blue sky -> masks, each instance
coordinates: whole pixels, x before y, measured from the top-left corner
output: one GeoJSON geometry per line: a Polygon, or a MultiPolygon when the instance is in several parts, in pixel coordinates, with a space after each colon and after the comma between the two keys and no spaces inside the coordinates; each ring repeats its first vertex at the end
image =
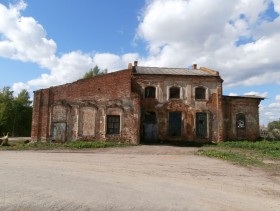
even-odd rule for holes
{"type": "Polygon", "coordinates": [[[85,72],[95,65],[114,71],[126,68],[128,63],[139,59],[139,65],[152,66],[188,67],[193,63],[219,71],[224,80],[224,95],[236,95],[253,94],[267,97],[260,105],[261,121],[262,125],[280,118],[280,59],[279,55],[280,43],[280,0],[239,0],[233,1],[211,0],[99,0],[68,1],[64,0],[0,0],[0,87],[10,86],[16,93],[23,88],[32,91],[38,89],[74,81],[82,77],[85,72]]]}

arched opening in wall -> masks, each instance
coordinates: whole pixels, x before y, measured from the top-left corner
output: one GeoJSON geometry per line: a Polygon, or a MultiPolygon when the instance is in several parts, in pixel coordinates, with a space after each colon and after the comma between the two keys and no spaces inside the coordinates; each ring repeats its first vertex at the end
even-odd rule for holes
{"type": "Polygon", "coordinates": [[[178,87],[171,87],[169,90],[169,99],[179,99],[180,97],[180,88],[178,87]]]}
{"type": "Polygon", "coordinates": [[[198,100],[202,100],[206,99],[206,89],[203,87],[197,87],[195,90],[195,99],[198,100]]]}
{"type": "Polygon", "coordinates": [[[156,113],[154,112],[149,112],[145,111],[143,117],[143,141],[146,143],[153,143],[157,141],[157,120],[156,113]]]}
{"type": "Polygon", "coordinates": [[[145,89],[145,98],[155,98],[156,96],[156,88],[151,86],[147,87],[145,89]]]}
{"type": "Polygon", "coordinates": [[[246,118],[244,114],[242,113],[240,113],[236,115],[236,125],[237,139],[239,140],[246,139],[246,118]]]}

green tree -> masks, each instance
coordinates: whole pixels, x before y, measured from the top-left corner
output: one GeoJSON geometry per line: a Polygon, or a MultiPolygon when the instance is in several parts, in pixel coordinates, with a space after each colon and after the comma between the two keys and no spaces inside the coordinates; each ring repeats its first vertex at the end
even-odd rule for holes
{"type": "Polygon", "coordinates": [[[1,136],[3,132],[8,133],[6,132],[11,132],[11,128],[13,123],[13,91],[10,90],[10,87],[3,87],[3,88],[0,92],[0,133],[1,136]]]}
{"type": "Polygon", "coordinates": [[[10,135],[15,136],[30,136],[31,131],[32,111],[31,101],[29,99],[29,94],[27,90],[23,90],[19,93],[17,97],[13,97],[13,91],[10,90],[10,87],[4,87],[0,92],[0,136],[2,136],[2,132],[6,134],[8,131],[10,135]]]}
{"type": "Polygon", "coordinates": [[[273,121],[269,123],[268,124],[268,130],[271,131],[274,129],[280,129],[280,120],[276,121],[273,121]]]}
{"type": "Polygon", "coordinates": [[[29,94],[27,90],[23,89],[14,100],[13,103],[13,111],[14,115],[13,120],[13,125],[12,132],[13,136],[30,136],[32,119],[32,108],[29,94]]]}
{"type": "Polygon", "coordinates": [[[94,77],[98,75],[99,75],[107,74],[107,69],[102,70],[96,65],[95,67],[90,69],[89,71],[84,74],[83,79],[94,77]]]}

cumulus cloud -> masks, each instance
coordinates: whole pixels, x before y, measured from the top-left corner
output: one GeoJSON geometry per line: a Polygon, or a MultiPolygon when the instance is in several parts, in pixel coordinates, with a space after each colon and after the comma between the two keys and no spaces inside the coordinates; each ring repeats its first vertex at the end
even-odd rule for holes
{"type": "Polygon", "coordinates": [[[244,95],[251,96],[257,96],[264,97],[264,98],[268,97],[268,92],[260,93],[261,92],[250,91],[252,92],[248,92],[244,93],[244,95]]]}
{"type": "MultiPolygon", "coordinates": [[[[93,54],[73,50],[57,57],[57,45],[54,40],[48,38],[44,27],[32,17],[25,17],[20,14],[27,6],[24,0],[8,7],[0,4],[0,56],[26,62],[32,62],[49,71],[37,78],[31,80],[25,84],[19,82],[13,86],[15,90],[21,87],[33,89],[41,88],[73,81],[79,78],[94,65],[98,65],[101,69],[108,68],[109,72],[126,68],[128,63],[139,59],[139,65],[150,66],[186,67],[193,63],[220,71],[224,81],[224,88],[231,87],[270,84],[280,84],[280,58],[278,54],[280,47],[280,17],[276,16],[272,19],[265,18],[268,8],[272,6],[276,13],[280,14],[280,0],[238,0],[234,1],[214,0],[149,0],[141,11],[134,42],[146,43],[147,56],[143,57],[135,53],[129,53],[122,55],[117,55],[110,52],[100,52],[93,54]]],[[[251,92],[251,94],[267,97],[267,93],[251,92]]],[[[271,109],[278,106],[277,102],[270,105],[271,109]]]]}
{"type": "MultiPolygon", "coordinates": [[[[188,66],[193,63],[219,70],[225,80],[224,87],[247,86],[259,84],[275,83],[280,85],[280,59],[277,52],[280,47],[279,17],[269,23],[265,18],[261,18],[270,5],[271,1],[255,0],[224,1],[220,0],[211,0],[207,1],[199,0],[154,0],[149,3],[142,14],[137,32],[137,37],[146,40],[148,44],[149,57],[145,58],[144,64],[150,65],[179,66],[183,67],[188,66]]],[[[276,5],[280,1],[274,1],[276,5]]],[[[278,11],[277,5],[274,10],[278,11]]]]}
{"type": "Polygon", "coordinates": [[[24,1],[19,1],[17,4],[6,7],[0,3],[0,33],[1,37],[0,42],[0,56],[25,62],[30,62],[38,64],[41,67],[49,70],[51,72],[42,74],[39,78],[32,79],[26,83],[19,82],[14,84],[13,89],[16,94],[21,88],[30,89],[38,89],[61,84],[74,81],[80,78],[91,68],[97,64],[102,70],[106,68],[110,71],[115,71],[126,67],[128,63],[139,58],[138,53],[129,53],[122,55],[117,55],[109,53],[97,53],[93,55],[78,51],[74,51],[57,56],[56,54],[57,46],[54,40],[47,38],[46,32],[43,27],[33,17],[23,17],[20,12],[25,9],[27,5],[24,1]]]}
{"type": "Polygon", "coordinates": [[[27,90],[31,89],[30,88],[27,84],[20,82],[16,83],[14,83],[12,87],[12,91],[13,90],[15,95],[18,95],[20,92],[21,91],[24,89],[27,90]]]}
{"type": "Polygon", "coordinates": [[[277,95],[275,98],[276,101],[280,101],[280,95],[277,95]]]}

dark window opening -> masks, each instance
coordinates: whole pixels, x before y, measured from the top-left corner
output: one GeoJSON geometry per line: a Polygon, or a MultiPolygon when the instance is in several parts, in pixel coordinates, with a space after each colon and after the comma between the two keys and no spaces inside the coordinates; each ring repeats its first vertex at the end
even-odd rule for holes
{"type": "Polygon", "coordinates": [[[180,98],[180,88],[176,87],[171,87],[169,91],[169,96],[170,100],[171,98],[176,99],[180,98]]]}
{"type": "Polygon", "coordinates": [[[108,115],[107,118],[107,134],[119,134],[120,132],[120,116],[118,115],[108,115]]]}
{"type": "Polygon", "coordinates": [[[206,99],[206,95],[205,92],[206,94],[206,89],[202,87],[199,87],[195,89],[195,98],[198,99],[206,99]]]}
{"type": "Polygon", "coordinates": [[[239,129],[245,129],[246,125],[245,115],[243,114],[238,114],[236,120],[236,127],[239,129]]]}
{"type": "Polygon", "coordinates": [[[182,117],[182,113],[180,112],[169,112],[169,136],[171,136],[176,137],[181,136],[181,126],[182,122],[181,121],[182,117]]]}
{"type": "Polygon", "coordinates": [[[202,138],[206,138],[207,136],[207,113],[198,112],[197,114],[196,112],[196,133],[197,137],[202,138]]]}
{"type": "Polygon", "coordinates": [[[155,98],[155,94],[156,90],[155,87],[146,87],[145,90],[145,98],[155,98]]]}
{"type": "Polygon", "coordinates": [[[144,123],[152,124],[156,124],[157,122],[156,113],[154,112],[145,112],[144,119],[144,123]]]}

